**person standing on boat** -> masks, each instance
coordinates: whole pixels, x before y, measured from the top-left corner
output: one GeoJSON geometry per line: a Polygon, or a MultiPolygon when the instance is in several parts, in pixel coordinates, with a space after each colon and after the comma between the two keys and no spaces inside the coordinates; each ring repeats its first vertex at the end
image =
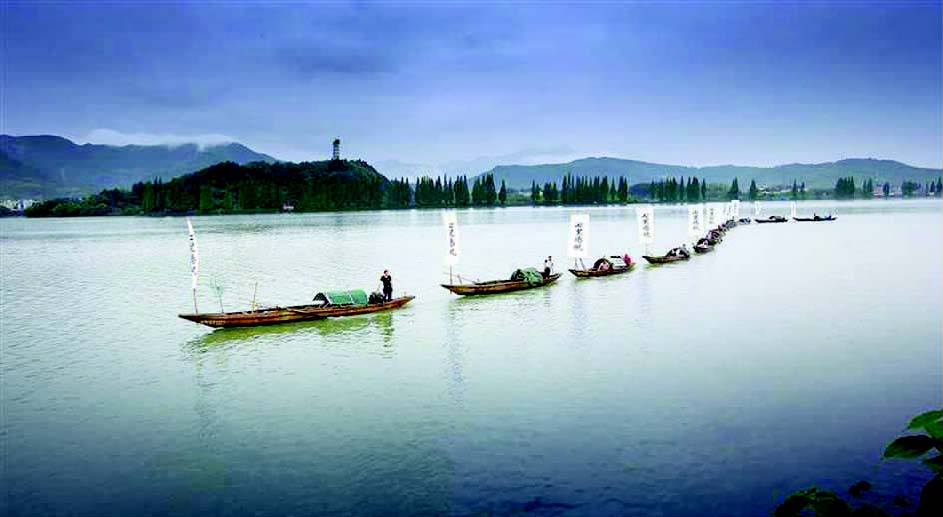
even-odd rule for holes
{"type": "Polygon", "coordinates": [[[383,295],[384,301],[392,301],[392,294],[393,290],[392,285],[392,278],[388,270],[384,270],[383,274],[380,279],[382,286],[383,295]]]}
{"type": "Polygon", "coordinates": [[[544,263],[544,278],[548,278],[552,275],[553,267],[552,257],[548,256],[544,263]]]}
{"type": "Polygon", "coordinates": [[[623,259],[626,265],[627,266],[631,265],[631,258],[627,252],[626,252],[623,257],[623,259]]]}

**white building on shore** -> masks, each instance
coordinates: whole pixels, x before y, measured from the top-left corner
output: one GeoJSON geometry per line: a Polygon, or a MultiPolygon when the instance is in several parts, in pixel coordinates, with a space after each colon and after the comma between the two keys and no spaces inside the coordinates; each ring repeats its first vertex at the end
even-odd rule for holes
{"type": "Polygon", "coordinates": [[[17,200],[4,200],[0,201],[0,206],[2,206],[13,211],[21,212],[38,202],[36,200],[30,199],[19,199],[17,200]]]}

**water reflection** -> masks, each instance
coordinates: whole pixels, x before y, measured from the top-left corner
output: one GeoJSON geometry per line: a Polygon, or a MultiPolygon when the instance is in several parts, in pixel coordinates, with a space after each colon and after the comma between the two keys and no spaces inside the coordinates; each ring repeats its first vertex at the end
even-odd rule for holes
{"type": "Polygon", "coordinates": [[[376,334],[382,337],[384,348],[392,351],[394,334],[393,312],[385,312],[376,314],[303,322],[289,323],[278,325],[240,328],[221,328],[204,334],[184,344],[184,349],[191,354],[201,354],[216,350],[228,349],[261,339],[277,343],[278,339],[267,339],[291,336],[292,340],[315,336],[330,338],[346,338],[347,333],[353,335],[358,339],[366,339],[367,336],[376,334]]]}

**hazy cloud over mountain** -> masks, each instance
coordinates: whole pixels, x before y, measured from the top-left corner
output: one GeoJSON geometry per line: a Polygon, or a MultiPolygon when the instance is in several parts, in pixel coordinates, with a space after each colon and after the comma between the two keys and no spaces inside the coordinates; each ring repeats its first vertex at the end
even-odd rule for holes
{"type": "Polygon", "coordinates": [[[123,133],[110,129],[100,128],[92,131],[78,141],[88,143],[122,146],[127,145],[161,145],[176,146],[191,143],[196,144],[201,148],[209,146],[226,144],[235,142],[234,138],[220,134],[204,134],[188,135],[166,134],[134,133],[123,133]]]}

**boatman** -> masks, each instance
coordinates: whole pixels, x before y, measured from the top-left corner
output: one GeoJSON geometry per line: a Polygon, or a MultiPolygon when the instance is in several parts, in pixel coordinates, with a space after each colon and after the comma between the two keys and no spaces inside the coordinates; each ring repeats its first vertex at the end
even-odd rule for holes
{"type": "Polygon", "coordinates": [[[544,263],[544,279],[548,278],[552,275],[553,267],[552,257],[548,256],[544,263]]]}
{"type": "Polygon", "coordinates": [[[388,270],[384,270],[383,274],[380,279],[382,285],[383,297],[384,301],[392,301],[392,294],[393,290],[392,285],[392,278],[388,270]]]}

